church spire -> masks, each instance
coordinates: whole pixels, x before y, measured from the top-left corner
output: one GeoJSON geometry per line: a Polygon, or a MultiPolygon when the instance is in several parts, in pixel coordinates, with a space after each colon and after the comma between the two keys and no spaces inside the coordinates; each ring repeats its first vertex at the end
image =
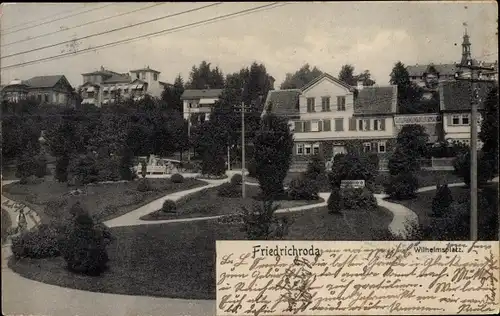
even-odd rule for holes
{"type": "Polygon", "coordinates": [[[469,40],[469,36],[467,30],[467,23],[463,23],[463,25],[465,28],[464,34],[463,36],[462,51],[462,55],[461,64],[466,64],[467,61],[472,59],[471,56],[471,44],[469,40]]]}

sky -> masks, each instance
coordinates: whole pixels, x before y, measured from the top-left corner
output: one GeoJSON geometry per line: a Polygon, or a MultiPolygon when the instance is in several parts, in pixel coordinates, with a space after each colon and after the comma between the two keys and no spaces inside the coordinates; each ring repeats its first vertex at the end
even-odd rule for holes
{"type": "MultiPolygon", "coordinates": [[[[178,73],[187,81],[191,67],[205,60],[222,69],[225,74],[235,72],[255,61],[264,64],[267,70],[276,80],[275,88],[279,87],[287,73],[294,72],[307,63],[336,77],[342,65],[351,63],[355,68],[355,72],[370,71],[378,85],[387,85],[392,67],[399,60],[405,64],[452,63],[460,61],[462,37],[464,32],[463,22],[467,23],[472,47],[472,56],[480,60],[493,61],[498,58],[497,25],[498,8],[494,1],[484,2],[351,2],[290,2],[285,5],[265,9],[249,14],[181,30],[112,47],[75,54],[56,59],[0,70],[1,83],[5,84],[15,79],[25,80],[34,76],[64,74],[74,87],[83,84],[81,74],[96,70],[101,67],[122,73],[147,66],[161,72],[160,81],[173,82],[178,73]]],[[[269,4],[270,2],[228,2],[134,27],[76,41],[71,41],[82,37],[208,5],[204,2],[164,3],[151,8],[118,17],[112,16],[153,5],[155,3],[95,3],[2,3],[0,21],[0,68],[76,50],[92,48],[104,44],[176,27],[247,9],[269,4]],[[3,56],[70,40],[73,45],[66,44],[11,57],[3,56]],[[9,45],[9,43],[55,31],[55,34],[9,45]],[[73,27],[100,19],[104,20],[73,29],[73,27]]]]}

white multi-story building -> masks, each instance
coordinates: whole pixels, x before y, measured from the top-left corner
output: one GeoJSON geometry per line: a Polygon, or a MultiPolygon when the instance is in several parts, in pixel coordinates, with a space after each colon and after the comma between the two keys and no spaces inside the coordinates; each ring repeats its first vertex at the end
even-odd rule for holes
{"type": "Polygon", "coordinates": [[[181,99],[183,102],[183,107],[184,119],[185,119],[192,123],[197,123],[193,121],[203,122],[210,119],[210,115],[212,111],[213,107],[218,100],[222,92],[222,89],[187,89],[182,93],[181,99]]]}
{"type": "Polygon", "coordinates": [[[293,131],[295,140],[294,153],[296,158],[319,154],[329,157],[346,151],[346,143],[355,140],[362,142],[365,150],[384,154],[387,150],[387,140],[394,138],[394,129],[393,116],[396,112],[397,98],[397,86],[381,87],[353,87],[326,73],[314,79],[314,80],[300,90],[286,90],[270,91],[267,98],[264,113],[271,112],[288,118],[293,131]]]}
{"type": "Polygon", "coordinates": [[[149,66],[142,69],[132,70],[127,73],[119,73],[105,69],[102,65],[100,70],[94,72],[82,74],[83,80],[83,84],[80,88],[80,93],[83,100],[81,104],[92,104],[98,106],[115,103],[118,99],[130,99],[139,100],[148,94],[154,97],[160,97],[165,87],[166,83],[159,81],[160,72],[149,68],[149,66]]]}

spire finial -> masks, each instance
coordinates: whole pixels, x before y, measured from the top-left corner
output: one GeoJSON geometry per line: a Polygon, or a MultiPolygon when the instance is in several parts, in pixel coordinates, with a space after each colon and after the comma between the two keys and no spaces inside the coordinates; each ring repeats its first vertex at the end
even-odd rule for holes
{"type": "Polygon", "coordinates": [[[463,22],[464,30],[464,36],[468,36],[468,32],[466,31],[468,31],[467,27],[468,29],[468,25],[467,22],[463,22]]]}

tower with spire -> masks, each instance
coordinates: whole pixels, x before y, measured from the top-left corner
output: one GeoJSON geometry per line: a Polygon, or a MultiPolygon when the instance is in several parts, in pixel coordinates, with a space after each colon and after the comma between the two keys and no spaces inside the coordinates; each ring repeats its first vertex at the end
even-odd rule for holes
{"type": "Polygon", "coordinates": [[[469,38],[469,36],[467,30],[467,25],[468,24],[464,23],[465,31],[464,31],[462,47],[462,53],[461,64],[465,64],[468,62],[466,61],[472,60],[471,55],[471,44],[469,38]]]}

